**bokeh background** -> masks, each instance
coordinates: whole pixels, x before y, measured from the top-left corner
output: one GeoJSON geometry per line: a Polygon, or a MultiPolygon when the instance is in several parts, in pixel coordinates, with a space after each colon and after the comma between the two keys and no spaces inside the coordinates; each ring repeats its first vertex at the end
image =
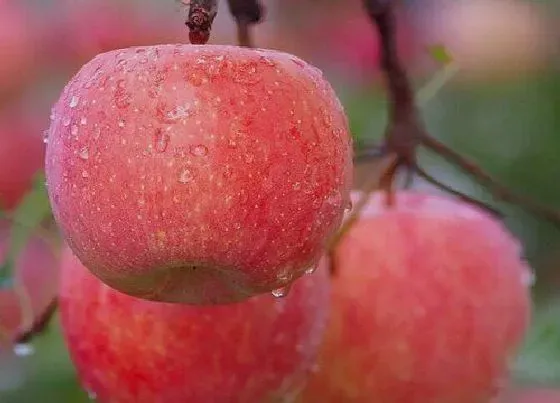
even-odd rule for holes
{"type": "MultiPolygon", "coordinates": [[[[403,0],[399,15],[399,47],[420,93],[422,110],[430,132],[482,166],[505,185],[560,210],[560,32],[560,3],[555,0],[403,0]],[[443,45],[453,62],[442,66],[428,49],[443,45]]],[[[33,235],[57,243],[56,231],[48,217],[41,174],[44,148],[43,131],[48,128],[50,109],[65,84],[81,65],[100,52],[133,45],[187,42],[188,33],[184,24],[187,9],[177,0],[0,0],[0,192],[1,209],[0,229],[11,225],[14,233],[26,227],[37,227],[33,235]],[[28,193],[26,198],[19,197],[23,189],[28,193]]],[[[267,8],[266,21],[254,30],[257,46],[292,52],[322,69],[345,104],[357,148],[381,138],[385,123],[386,101],[379,69],[376,35],[362,11],[359,0],[263,0],[267,8]]],[[[525,256],[536,273],[534,323],[513,370],[518,384],[560,386],[560,266],[560,230],[517,207],[496,202],[487,191],[437,156],[422,152],[422,164],[437,178],[504,211],[506,225],[524,242],[525,256]]],[[[61,338],[56,318],[46,330],[27,345],[19,345],[14,351],[5,343],[0,346],[0,403],[49,401],[72,402],[88,401],[88,395],[81,389],[61,338]]],[[[233,44],[237,33],[223,0],[210,42],[233,44]]],[[[1,296],[12,283],[0,276],[0,323],[8,320],[10,306],[1,296]]],[[[356,168],[356,187],[373,171],[373,164],[365,163],[356,168]]],[[[43,278],[56,278],[56,270],[39,259],[43,278]]],[[[7,257],[7,231],[0,231],[0,257],[7,257]]],[[[56,289],[50,282],[41,280],[47,301],[56,289]]],[[[414,186],[438,192],[418,180],[414,186]]]]}

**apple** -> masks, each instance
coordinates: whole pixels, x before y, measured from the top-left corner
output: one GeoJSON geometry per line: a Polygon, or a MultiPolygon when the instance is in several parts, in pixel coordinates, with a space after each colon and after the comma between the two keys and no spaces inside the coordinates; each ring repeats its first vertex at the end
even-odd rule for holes
{"type": "Polygon", "coordinates": [[[44,153],[45,149],[42,138],[42,131],[39,127],[39,121],[32,116],[22,112],[21,108],[12,106],[0,111],[0,210],[10,210],[17,206],[26,192],[30,190],[35,174],[42,170],[44,162],[44,153]]]}
{"type": "MultiPolygon", "coordinates": [[[[28,241],[26,245],[16,260],[13,274],[12,285],[3,285],[0,289],[0,350],[3,343],[12,343],[20,335],[29,330],[33,322],[40,319],[54,299],[58,291],[58,285],[59,261],[51,244],[34,234],[28,241]],[[30,316],[24,319],[22,304],[26,304],[29,311],[25,314],[30,316]],[[24,288],[24,294],[17,291],[16,287],[24,288]],[[31,321],[26,323],[26,319],[31,321]]],[[[0,220],[0,264],[4,263],[8,251],[10,231],[10,223],[0,220]]]]}
{"type": "Polygon", "coordinates": [[[520,256],[520,245],[497,220],[471,205],[441,196],[404,191],[395,193],[395,205],[387,208],[385,194],[373,193],[360,218],[336,247],[331,263],[335,271],[332,287],[332,310],[319,360],[319,370],[312,376],[298,402],[466,403],[488,402],[508,372],[508,364],[524,336],[530,317],[530,299],[528,287],[531,277],[529,269],[520,256]]]}
{"type": "Polygon", "coordinates": [[[20,2],[0,0],[0,61],[0,102],[12,95],[30,78],[32,73],[35,59],[36,44],[31,24],[29,24],[29,19],[24,7],[20,2]]]}
{"type": "Polygon", "coordinates": [[[560,390],[541,388],[525,388],[523,389],[517,389],[509,391],[502,396],[496,403],[556,403],[560,402],[560,390]]]}
{"type": "Polygon", "coordinates": [[[261,403],[282,401],[300,388],[313,365],[323,335],[328,311],[329,279],[326,270],[319,270],[296,281],[290,293],[285,298],[276,298],[268,294],[254,297],[242,302],[227,305],[199,306],[148,301],[123,294],[104,284],[82,265],[69,248],[65,248],[62,257],[60,293],[60,315],[63,334],[82,384],[98,402],[141,403],[194,402],[261,403]]]}
{"type": "Polygon", "coordinates": [[[328,241],[338,228],[348,203],[352,171],[352,144],[344,111],[331,87],[318,70],[294,56],[280,52],[214,45],[162,45],[107,52],[86,64],[68,84],[53,109],[46,155],[46,178],[54,215],[70,247],[85,266],[105,283],[129,295],[152,300],[196,304],[228,303],[285,287],[316,265],[328,241]]]}

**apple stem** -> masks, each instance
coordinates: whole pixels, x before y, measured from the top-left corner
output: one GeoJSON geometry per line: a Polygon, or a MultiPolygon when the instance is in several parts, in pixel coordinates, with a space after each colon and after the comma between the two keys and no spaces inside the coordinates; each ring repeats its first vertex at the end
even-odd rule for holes
{"type": "Polygon", "coordinates": [[[210,33],[213,22],[216,16],[218,7],[217,4],[217,0],[191,0],[189,4],[189,10],[187,20],[185,24],[189,29],[189,39],[192,44],[206,44],[210,37],[210,33]]]}
{"type": "Polygon", "coordinates": [[[259,0],[228,0],[228,4],[230,12],[236,21],[238,30],[238,44],[243,47],[254,48],[254,43],[252,38],[250,29],[252,25],[256,24],[262,21],[264,13],[264,8],[259,0]]]}
{"type": "Polygon", "coordinates": [[[493,178],[476,164],[433,137],[427,132],[419,115],[413,88],[397,51],[395,7],[395,0],[363,0],[363,4],[372,23],[379,33],[381,53],[381,66],[386,79],[389,99],[389,120],[382,146],[367,146],[363,153],[357,153],[357,161],[391,154],[396,157],[396,163],[387,167],[387,171],[382,176],[381,188],[388,193],[388,202],[392,202],[393,184],[399,168],[405,168],[409,175],[416,174],[441,189],[461,199],[500,217],[503,217],[497,210],[484,203],[454,189],[431,176],[417,163],[418,148],[423,146],[457,166],[490,191],[495,199],[520,206],[560,228],[560,211],[545,206],[529,198],[513,192],[493,178]]]}

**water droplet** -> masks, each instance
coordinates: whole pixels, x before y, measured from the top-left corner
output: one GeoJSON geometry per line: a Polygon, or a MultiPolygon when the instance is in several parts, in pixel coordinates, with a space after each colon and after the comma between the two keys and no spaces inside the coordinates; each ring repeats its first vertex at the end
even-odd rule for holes
{"type": "Polygon", "coordinates": [[[92,400],[96,400],[97,398],[97,394],[94,392],[90,390],[86,389],[86,393],[87,393],[89,399],[92,400]]]}
{"type": "Polygon", "coordinates": [[[75,136],[78,134],[78,126],[76,125],[72,125],[71,129],[71,133],[74,137],[75,136]]]}
{"type": "Polygon", "coordinates": [[[292,186],[293,189],[296,190],[300,190],[301,188],[301,183],[299,182],[295,182],[292,186]]]}
{"type": "Polygon", "coordinates": [[[349,200],[345,206],[344,208],[347,212],[351,210],[352,210],[353,206],[353,204],[352,200],[349,200]]]}
{"type": "Polygon", "coordinates": [[[300,59],[292,56],[291,61],[297,65],[302,68],[305,68],[306,66],[305,62],[304,62],[300,59]]]}
{"type": "Polygon", "coordinates": [[[190,152],[192,155],[197,156],[204,156],[208,154],[208,149],[206,146],[202,145],[198,145],[191,147],[190,152]]]}
{"type": "Polygon", "coordinates": [[[83,172],[82,170],[82,177],[84,178],[88,178],[89,176],[88,172],[84,170],[83,172]]]}
{"type": "Polygon", "coordinates": [[[290,281],[293,277],[293,274],[287,269],[280,271],[277,275],[277,279],[280,281],[285,283],[290,281]]]}
{"type": "Polygon", "coordinates": [[[118,126],[122,128],[126,127],[125,126],[125,121],[122,119],[120,119],[118,123],[118,126]]]}
{"type": "Polygon", "coordinates": [[[245,158],[246,163],[252,163],[254,160],[254,155],[252,154],[247,154],[246,153],[245,158]]]}
{"type": "Polygon", "coordinates": [[[75,108],[79,103],[79,97],[75,96],[72,96],[72,97],[69,104],[70,108],[75,108]]]}
{"type": "Polygon", "coordinates": [[[30,344],[23,343],[19,343],[14,345],[13,350],[16,355],[20,357],[25,357],[33,355],[35,352],[35,348],[30,344]]]}
{"type": "Polygon", "coordinates": [[[277,298],[281,298],[286,297],[289,293],[291,286],[289,285],[287,286],[281,287],[276,289],[271,292],[274,297],[277,298]]]}
{"type": "Polygon", "coordinates": [[[68,127],[70,125],[71,121],[72,120],[68,117],[65,117],[62,122],[62,123],[64,127],[68,127]]]}
{"type": "Polygon", "coordinates": [[[527,269],[522,272],[521,277],[521,281],[524,286],[530,287],[534,286],[536,279],[535,273],[530,269],[527,269]]]}
{"type": "Polygon", "coordinates": [[[79,157],[84,160],[87,160],[89,157],[89,151],[88,147],[83,147],[79,152],[79,157]]]}
{"type": "Polygon", "coordinates": [[[48,129],[43,131],[43,143],[47,144],[49,139],[50,130],[48,129]]]}
{"type": "Polygon", "coordinates": [[[316,265],[312,266],[311,266],[305,270],[305,274],[310,275],[314,273],[316,271],[317,267],[316,265]]]}
{"type": "Polygon", "coordinates": [[[81,118],[80,123],[82,125],[86,125],[87,123],[87,119],[85,116],[81,118]]]}
{"type": "Polygon", "coordinates": [[[162,153],[166,151],[170,138],[170,136],[166,133],[162,132],[161,130],[157,130],[154,136],[154,147],[156,151],[157,152],[162,153]]]}
{"type": "Polygon", "coordinates": [[[183,169],[185,170],[181,171],[179,178],[179,182],[185,184],[193,180],[193,176],[192,172],[188,169],[183,169]]]}

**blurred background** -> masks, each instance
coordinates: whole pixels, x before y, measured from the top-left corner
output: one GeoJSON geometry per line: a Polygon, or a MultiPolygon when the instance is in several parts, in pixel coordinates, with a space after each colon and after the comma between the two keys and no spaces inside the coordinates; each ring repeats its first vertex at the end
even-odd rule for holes
{"type": "MultiPolygon", "coordinates": [[[[0,403],[46,401],[71,402],[89,401],[78,383],[59,332],[56,318],[40,336],[11,348],[12,335],[26,329],[26,323],[43,315],[56,292],[58,237],[50,216],[41,173],[44,153],[43,132],[48,128],[50,109],[65,84],[83,64],[100,52],[135,45],[188,42],[185,7],[177,0],[0,0],[0,265],[0,321],[0,403]],[[23,309],[17,285],[25,284],[29,294],[23,309]],[[14,278],[8,275],[10,258],[15,258],[14,278]]],[[[399,15],[399,48],[418,88],[426,124],[432,134],[475,161],[509,187],[560,210],[560,31],[560,2],[553,0],[403,0],[399,15]],[[434,58],[434,48],[445,49],[453,61],[441,64],[441,57],[434,58]]],[[[264,0],[267,10],[266,21],[255,30],[256,45],[291,52],[320,67],[336,89],[348,113],[357,148],[382,136],[385,124],[386,102],[379,70],[377,36],[362,12],[359,0],[264,0]]],[[[560,386],[560,253],[560,230],[516,207],[495,202],[487,191],[438,157],[424,152],[421,163],[437,178],[504,211],[506,224],[523,242],[527,259],[536,272],[534,324],[515,366],[514,376],[519,384],[560,386]]],[[[211,43],[233,44],[237,33],[224,3],[214,24],[211,43]]],[[[364,163],[356,168],[356,187],[372,173],[372,164],[364,163]]],[[[428,189],[428,185],[416,180],[414,187],[428,189]]]]}

